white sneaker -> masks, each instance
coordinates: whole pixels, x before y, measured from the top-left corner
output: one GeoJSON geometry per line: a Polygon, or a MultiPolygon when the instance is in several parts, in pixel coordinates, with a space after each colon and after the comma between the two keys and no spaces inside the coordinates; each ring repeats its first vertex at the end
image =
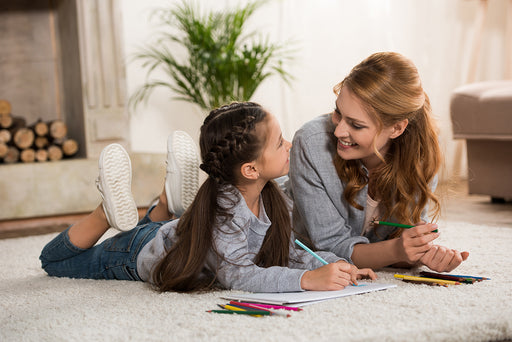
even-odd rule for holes
{"type": "Polygon", "coordinates": [[[128,154],[122,146],[118,144],[110,144],[103,149],[99,158],[99,175],[96,181],[97,186],[103,199],[102,205],[108,221],[111,227],[123,231],[129,230],[135,227],[138,221],[138,212],[137,207],[131,192],[131,181],[132,175],[131,166],[131,162],[128,154]]]}
{"type": "Polygon", "coordinates": [[[167,146],[167,161],[165,185],[165,189],[169,211],[178,217],[182,215],[194,199],[199,187],[199,168],[200,160],[195,143],[191,137],[186,132],[180,131],[175,131],[168,137],[167,146]]]}

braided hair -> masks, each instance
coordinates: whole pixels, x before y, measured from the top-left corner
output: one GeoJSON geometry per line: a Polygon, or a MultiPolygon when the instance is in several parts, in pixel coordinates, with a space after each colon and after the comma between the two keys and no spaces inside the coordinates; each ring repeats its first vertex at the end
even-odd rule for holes
{"type": "MultiPolygon", "coordinates": [[[[213,287],[215,274],[210,277],[202,277],[208,253],[213,250],[220,259],[222,254],[215,250],[215,244],[213,243],[214,229],[232,219],[231,209],[237,205],[236,186],[241,180],[240,168],[245,163],[254,161],[261,155],[266,141],[265,133],[257,135],[256,127],[268,118],[267,112],[258,104],[251,102],[235,102],[211,111],[204,121],[200,133],[200,149],[202,161],[200,168],[209,176],[201,186],[193,202],[181,217],[176,230],[177,240],[169,250],[164,258],[158,263],[153,272],[154,283],[160,291],[178,291],[182,292],[204,290],[213,287]]],[[[291,222],[286,202],[281,191],[274,181],[268,181],[262,191],[263,204],[272,223],[267,232],[261,248],[254,260],[255,264],[262,267],[279,266],[287,266],[289,261],[289,243],[291,235],[291,222]]]]}
{"type": "Polygon", "coordinates": [[[201,129],[200,147],[202,160],[201,169],[207,173],[210,178],[220,184],[224,184],[229,183],[234,185],[237,181],[235,171],[244,163],[256,160],[262,149],[263,141],[257,137],[254,131],[256,124],[264,120],[266,113],[260,105],[250,102],[240,103],[236,102],[221,107],[212,111],[205,120],[201,129]]]}

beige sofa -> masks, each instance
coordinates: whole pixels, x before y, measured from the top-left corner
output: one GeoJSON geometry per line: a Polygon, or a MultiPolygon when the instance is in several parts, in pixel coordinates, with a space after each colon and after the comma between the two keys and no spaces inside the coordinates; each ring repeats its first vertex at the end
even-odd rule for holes
{"type": "Polygon", "coordinates": [[[494,203],[512,199],[512,80],[504,80],[502,81],[492,81],[469,84],[456,88],[452,94],[450,108],[454,138],[466,139],[467,147],[469,194],[490,195],[494,203]]]}

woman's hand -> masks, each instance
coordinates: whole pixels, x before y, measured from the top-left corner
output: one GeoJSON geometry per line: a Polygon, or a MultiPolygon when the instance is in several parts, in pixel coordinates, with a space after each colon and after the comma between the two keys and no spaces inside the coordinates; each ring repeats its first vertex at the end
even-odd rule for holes
{"type": "Polygon", "coordinates": [[[305,290],[315,290],[319,291],[334,290],[340,290],[351,284],[357,284],[356,280],[364,277],[368,277],[372,279],[376,279],[375,273],[370,269],[362,269],[360,270],[355,266],[340,260],[340,261],[326,265],[314,270],[305,272],[301,280],[301,287],[305,290]]]}
{"type": "Polygon", "coordinates": [[[438,238],[440,234],[433,231],[439,227],[435,224],[421,222],[413,228],[405,229],[399,239],[400,252],[402,260],[410,264],[415,264],[432,248],[432,241],[438,238]]]}
{"type": "Polygon", "coordinates": [[[470,252],[462,252],[442,246],[438,245],[433,245],[419,260],[422,264],[428,267],[432,270],[438,272],[449,272],[456,268],[464,261],[468,258],[470,252]]]}

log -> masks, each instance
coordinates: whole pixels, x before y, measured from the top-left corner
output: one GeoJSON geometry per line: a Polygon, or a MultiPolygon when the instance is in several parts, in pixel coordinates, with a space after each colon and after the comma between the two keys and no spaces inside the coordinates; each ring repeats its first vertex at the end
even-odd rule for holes
{"type": "Polygon", "coordinates": [[[4,158],[7,154],[8,150],[8,146],[4,142],[0,142],[0,158],[4,158]]]}
{"type": "Polygon", "coordinates": [[[64,155],[68,157],[70,157],[74,155],[78,152],[78,144],[76,140],[69,138],[62,143],[62,150],[64,155]]]}
{"type": "Polygon", "coordinates": [[[37,137],[38,136],[45,136],[47,135],[49,131],[49,127],[48,124],[39,119],[37,122],[30,126],[33,130],[37,137]]]}
{"type": "Polygon", "coordinates": [[[14,121],[12,116],[9,114],[7,115],[0,115],[0,127],[5,128],[9,128],[12,126],[14,121]]]}
{"type": "Polygon", "coordinates": [[[51,161],[57,161],[62,159],[63,158],[63,154],[62,150],[59,146],[55,145],[50,145],[48,148],[48,159],[51,161]]]}
{"type": "Polygon", "coordinates": [[[11,113],[11,109],[12,109],[10,102],[6,100],[0,100],[0,115],[6,115],[11,113]]]}
{"type": "Polygon", "coordinates": [[[34,142],[34,146],[39,149],[41,149],[45,148],[49,145],[49,141],[47,137],[45,136],[36,136],[34,142]]]}
{"type": "Polygon", "coordinates": [[[20,159],[21,161],[26,163],[35,161],[35,150],[30,148],[29,148],[21,151],[20,155],[20,159]]]}
{"type": "Polygon", "coordinates": [[[25,149],[31,147],[34,143],[34,137],[35,139],[34,133],[31,129],[24,127],[26,128],[21,128],[16,131],[13,136],[13,141],[15,145],[16,146],[20,149],[25,149]]]}
{"type": "Polygon", "coordinates": [[[66,137],[67,133],[67,125],[61,120],[55,120],[49,123],[49,129],[51,138],[56,139],[61,139],[66,137]]]}
{"type": "Polygon", "coordinates": [[[41,162],[46,162],[48,159],[48,150],[44,149],[37,149],[35,153],[35,157],[36,161],[41,162]]]}
{"type": "Polygon", "coordinates": [[[19,159],[20,152],[16,147],[12,146],[8,146],[8,151],[6,155],[4,156],[3,161],[6,163],[16,163],[19,159]]]}
{"type": "Polygon", "coordinates": [[[10,131],[6,129],[0,129],[0,142],[7,143],[11,141],[12,136],[10,131]]]}
{"type": "Polygon", "coordinates": [[[9,129],[13,135],[14,133],[14,132],[21,128],[26,128],[26,120],[22,117],[12,117],[13,119],[12,125],[9,128],[9,129]]]}

